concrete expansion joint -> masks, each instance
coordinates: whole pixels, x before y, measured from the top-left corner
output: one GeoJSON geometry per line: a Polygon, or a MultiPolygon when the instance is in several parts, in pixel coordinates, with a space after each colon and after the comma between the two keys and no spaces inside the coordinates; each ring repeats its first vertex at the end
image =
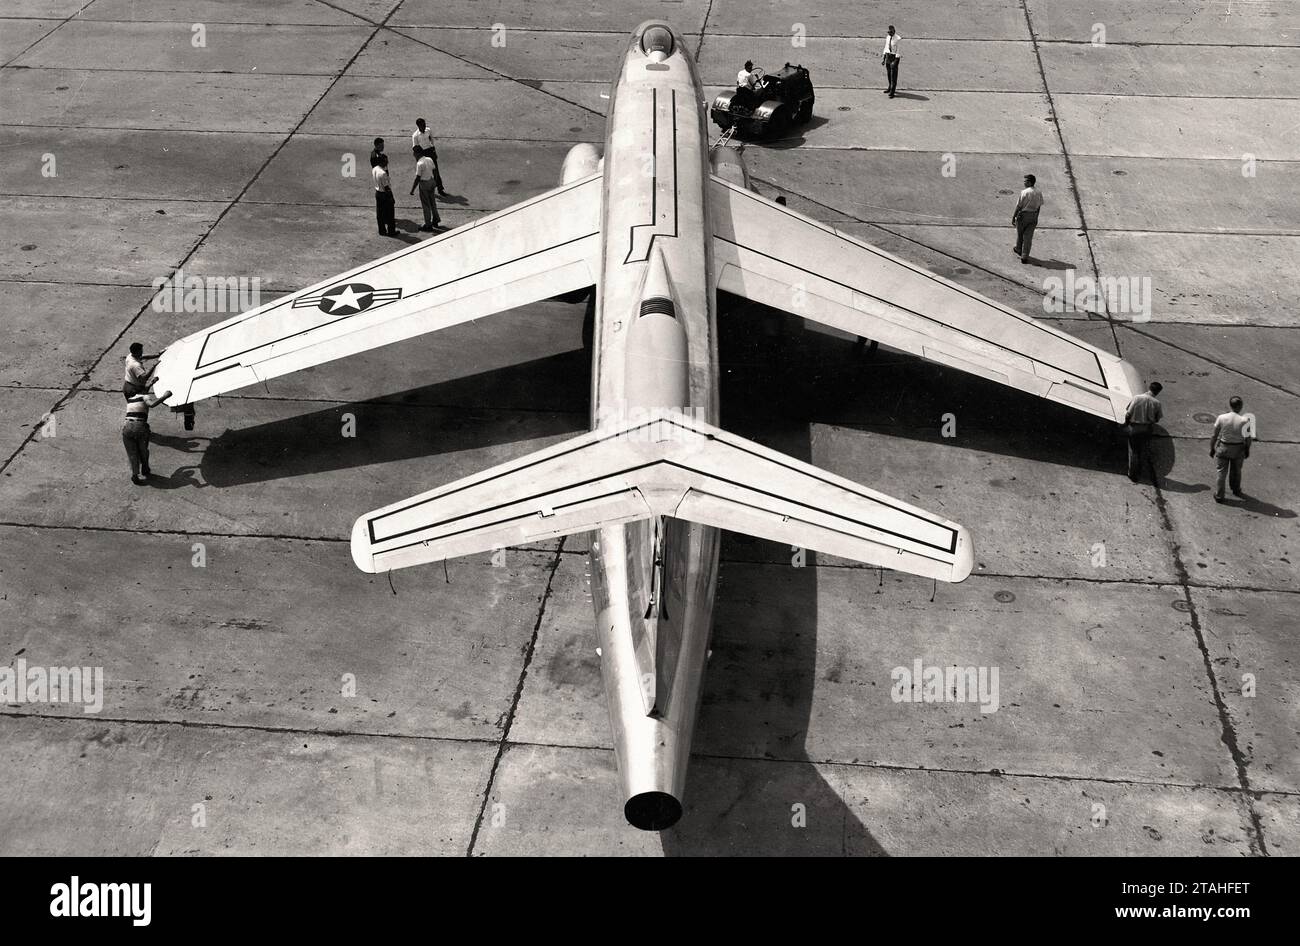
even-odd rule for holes
{"type": "MultiPolygon", "coordinates": [[[[381,23],[338,72],[332,78],[320,95],[305,112],[301,118],[259,167],[240,191],[217,216],[210,226],[204,230],[169,274],[170,279],[189,262],[230,212],[241,200],[266,169],[271,164],[354,62],[382,27],[381,23]]],[[[51,409],[48,413],[55,413],[86,384],[108,354],[117,348],[126,335],[150,306],[150,300],[146,300],[118,334],[51,409]]],[[[13,462],[39,433],[39,425],[34,425],[32,430],[13,453],[0,467],[0,474],[4,473],[13,462]]],[[[384,24],[397,11],[395,5],[384,18],[384,24]]],[[[56,30],[62,27],[69,20],[64,20],[56,30]]]]}
{"type": "MultiPolygon", "coordinates": [[[[1032,44],[1036,63],[1050,112],[1050,119],[1060,145],[1066,178],[1080,222],[1080,229],[1084,237],[1094,279],[1100,284],[1101,275],[1075,175],[1070,153],[1057,117],[1057,108],[1047,78],[1038,39],[1033,26],[1032,16],[1027,3],[1022,4],[1026,23],[1032,44]]],[[[1110,326],[1116,354],[1122,358],[1123,354],[1116,329],[1116,322],[1110,313],[1109,300],[1103,295],[1104,316],[1110,326]]]]}
{"type": "Polygon", "coordinates": [[[523,693],[544,617],[552,594],[555,576],[562,559],[566,536],[560,539],[559,547],[555,551],[540,600],[537,616],[524,655],[519,677],[510,706],[504,715],[504,723],[501,727],[501,735],[483,791],[482,804],[477,815],[466,852],[467,857],[473,856],[481,828],[491,799],[497,773],[502,759],[510,743],[509,737],[523,693]]]}
{"type": "Polygon", "coordinates": [[[1191,593],[1192,586],[1186,566],[1182,559],[1181,549],[1163,491],[1156,485],[1155,494],[1163,529],[1169,537],[1171,554],[1175,570],[1187,607],[1187,614],[1204,667],[1221,725],[1221,740],[1231,756],[1236,772],[1250,825],[1250,847],[1253,854],[1269,856],[1261,818],[1253,802],[1260,797],[1250,786],[1247,761],[1239,746],[1236,733],[1214,671],[1213,660],[1208,649],[1196,604],[1191,593]]]}

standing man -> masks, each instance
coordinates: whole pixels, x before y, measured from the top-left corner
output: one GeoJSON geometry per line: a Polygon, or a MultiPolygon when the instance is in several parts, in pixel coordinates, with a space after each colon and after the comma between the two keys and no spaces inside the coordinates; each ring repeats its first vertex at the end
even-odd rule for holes
{"type": "Polygon", "coordinates": [[[1042,194],[1036,187],[1036,178],[1032,173],[1024,176],[1024,188],[1021,192],[1013,216],[1013,225],[1016,229],[1017,238],[1014,252],[1021,257],[1022,264],[1028,264],[1034,234],[1043,200],[1042,194]]]}
{"type": "Polygon", "coordinates": [[[1239,396],[1234,396],[1229,400],[1230,411],[1218,416],[1215,422],[1210,448],[1210,456],[1216,459],[1217,481],[1214,499],[1221,504],[1224,500],[1225,480],[1228,480],[1233,496],[1242,497],[1241,476],[1244,460],[1248,457],[1253,431],[1250,419],[1240,413],[1244,403],[1239,396]]]}
{"type": "Polygon", "coordinates": [[[379,158],[384,152],[384,139],[381,137],[376,137],[373,141],[373,149],[370,155],[370,166],[373,168],[379,164],[379,158]]]}
{"type": "Polygon", "coordinates": [[[395,199],[391,190],[389,174],[387,170],[388,162],[387,156],[381,153],[378,157],[378,162],[372,170],[372,177],[374,183],[378,231],[381,236],[398,236],[395,221],[395,199]]]}
{"type": "MultiPolygon", "coordinates": [[[[1163,387],[1159,382],[1151,382],[1147,392],[1137,395],[1131,400],[1126,410],[1125,421],[1128,444],[1128,477],[1135,483],[1139,481],[1142,469],[1150,463],[1150,442],[1154,426],[1163,416],[1162,406],[1157,398],[1163,387]]],[[[1154,469],[1152,467],[1152,480],[1157,485],[1154,469]]]]}
{"type": "Polygon", "coordinates": [[[434,228],[440,226],[440,219],[437,209],[434,195],[435,189],[435,166],[432,159],[427,154],[419,157],[416,164],[415,177],[412,184],[410,193],[414,194],[418,185],[425,222],[419,229],[426,232],[432,232],[434,228]]]}
{"type": "Polygon", "coordinates": [[[151,475],[149,463],[149,444],[151,432],[148,422],[149,409],[165,401],[173,392],[168,391],[158,397],[146,390],[127,396],[126,418],[121,429],[122,438],[131,468],[131,480],[136,485],[145,485],[151,475]]]}
{"type": "Polygon", "coordinates": [[[899,66],[901,55],[899,50],[900,44],[900,37],[896,34],[894,26],[890,24],[885,38],[882,59],[887,75],[887,89],[883,91],[891,98],[895,97],[899,66]]]}
{"type": "Polygon", "coordinates": [[[416,123],[417,127],[412,136],[412,147],[414,156],[418,159],[422,156],[427,155],[432,159],[434,170],[434,178],[438,195],[445,197],[448,196],[443,186],[436,150],[431,134],[426,131],[426,123],[423,118],[419,118],[416,123]]]}

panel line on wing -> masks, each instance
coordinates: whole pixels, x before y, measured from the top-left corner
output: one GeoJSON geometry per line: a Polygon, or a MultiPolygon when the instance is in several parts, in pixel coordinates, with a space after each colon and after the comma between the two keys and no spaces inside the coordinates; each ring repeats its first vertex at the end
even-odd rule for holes
{"type": "MultiPolygon", "coordinates": [[[[484,275],[504,266],[508,266],[541,254],[547,253],[598,235],[598,230],[566,241],[543,248],[443,282],[407,294],[402,301],[407,301],[429,292],[446,287],[460,281],[484,275]]],[[[250,347],[240,351],[223,355],[210,364],[241,356],[268,346],[278,344],[304,334],[318,330],[348,319],[354,319],[359,313],[350,313],[308,327],[292,333],[250,347]]],[[[196,368],[205,367],[202,359],[208,340],[222,330],[239,328],[240,322],[209,333],[204,342],[196,368]]],[[[258,315],[263,315],[272,310],[265,310],[258,315]]],[[[431,246],[433,241],[425,241],[431,246]]]]}
{"type": "MultiPolygon", "coordinates": [[[[1020,319],[1023,325],[1041,332],[1055,340],[1068,344],[1092,357],[1100,380],[1095,380],[1041,358],[1030,356],[1009,346],[912,309],[893,301],[879,297],[863,289],[795,264],[725,237],[715,234],[716,240],[835,285],[942,327],[1021,357],[1028,357],[1034,361],[1098,387],[1106,388],[1105,375],[1095,351],[1083,345],[1048,332],[1031,320],[1020,319]]],[[[999,309],[995,309],[1001,315],[1011,314],[999,309]]],[[[982,304],[988,305],[987,301],[974,298],[982,304]]],[[[737,267],[744,272],[744,265],[737,267]]]]}
{"type": "MultiPolygon", "coordinates": [[[[886,502],[879,497],[860,492],[855,483],[832,483],[818,468],[800,469],[788,462],[784,455],[763,456],[740,443],[722,440],[725,446],[769,463],[774,463],[797,475],[813,479],[829,487],[850,492],[857,498],[911,517],[950,534],[948,547],[885,528],[871,523],[760,489],[746,483],[693,467],[670,456],[657,457],[566,484],[564,489],[574,489],[614,477],[625,476],[662,464],[714,481],[726,484],[844,520],[872,530],[950,554],[955,552],[958,536],[956,531],[923,514],[886,502]]],[[[498,472],[493,476],[462,484],[454,489],[428,496],[370,518],[367,522],[371,542],[391,541],[412,533],[432,529],[466,518],[535,499],[555,490],[547,490],[453,516],[379,539],[374,526],[382,519],[408,513],[422,505],[443,501],[459,492],[483,487],[497,479],[516,475],[532,466],[554,462],[563,457],[615,439],[626,438],[642,429],[668,424],[690,432],[710,441],[717,439],[675,419],[665,417],[629,428],[619,428],[605,436],[589,440],[584,437],[565,450],[536,457],[529,463],[498,472]]]]}
{"type": "MultiPolygon", "coordinates": [[[[317,287],[329,288],[359,278],[379,268],[406,260],[412,255],[426,251],[443,243],[466,235],[478,228],[496,224],[539,203],[556,198],[578,188],[599,182],[602,178],[598,173],[498,212],[476,220],[389,256],[380,259],[332,279],[289,294],[269,304],[246,313],[246,317],[217,327],[206,334],[199,352],[195,370],[226,359],[238,357],[247,353],[329,325],[346,318],[355,317],[354,313],[319,323],[307,329],[235,353],[225,354],[208,362],[204,361],[209,341],[222,332],[239,328],[250,318],[262,318],[286,306],[293,307],[293,303],[317,287]]],[[[599,233],[599,229],[592,232],[497,265],[508,265],[532,255],[560,248],[599,233]]],[[[497,267],[489,267],[461,278],[468,278],[488,272],[497,267]]],[[[412,295],[442,287],[445,283],[420,290],[412,295]]]]}

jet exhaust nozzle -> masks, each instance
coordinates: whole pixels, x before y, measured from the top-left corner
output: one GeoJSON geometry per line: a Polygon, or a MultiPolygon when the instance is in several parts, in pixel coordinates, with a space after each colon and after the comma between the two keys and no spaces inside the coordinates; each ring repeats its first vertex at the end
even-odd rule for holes
{"type": "Polygon", "coordinates": [[[647,791],[632,796],[626,801],[624,809],[625,816],[629,824],[641,830],[650,831],[662,831],[675,825],[682,815],[683,809],[680,801],[669,793],[658,791],[647,791]]]}

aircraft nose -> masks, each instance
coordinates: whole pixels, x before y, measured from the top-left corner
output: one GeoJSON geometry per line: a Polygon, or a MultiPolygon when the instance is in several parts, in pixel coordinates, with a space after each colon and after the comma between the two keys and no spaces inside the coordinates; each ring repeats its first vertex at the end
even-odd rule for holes
{"type": "Polygon", "coordinates": [[[668,27],[661,25],[652,25],[642,32],[641,44],[643,51],[653,59],[660,61],[671,56],[675,48],[675,44],[672,32],[668,27]]]}

